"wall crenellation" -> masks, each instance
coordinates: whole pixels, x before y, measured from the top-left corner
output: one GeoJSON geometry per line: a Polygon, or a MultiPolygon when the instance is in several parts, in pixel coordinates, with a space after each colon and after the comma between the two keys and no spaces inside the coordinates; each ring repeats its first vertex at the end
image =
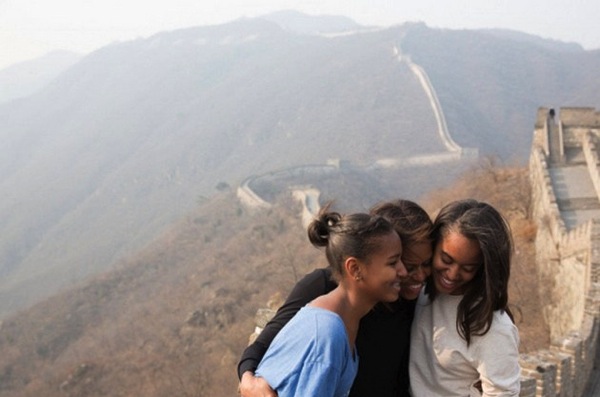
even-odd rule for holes
{"type": "Polygon", "coordinates": [[[533,216],[538,219],[542,219],[549,224],[546,226],[557,239],[567,231],[559,210],[556,197],[553,190],[552,183],[547,164],[544,154],[540,148],[534,148],[531,155],[529,170],[532,189],[532,203],[542,203],[533,207],[533,216]]]}
{"type": "Polygon", "coordinates": [[[562,257],[567,257],[580,254],[583,252],[586,253],[591,250],[591,241],[592,243],[591,233],[594,220],[589,221],[579,225],[570,231],[559,236],[560,238],[559,245],[561,248],[562,257]]]}
{"type": "Polygon", "coordinates": [[[600,170],[598,166],[599,165],[598,154],[594,140],[594,135],[591,131],[587,131],[582,140],[583,143],[582,147],[588,168],[588,171],[593,183],[597,196],[600,197],[600,170]]]}
{"type": "MultiPolygon", "coordinates": [[[[549,349],[522,355],[521,360],[523,381],[520,395],[530,397],[578,397],[583,396],[590,381],[596,356],[600,311],[600,209],[588,220],[574,226],[568,230],[560,211],[560,207],[549,170],[561,171],[561,167],[585,167],[591,186],[586,191],[596,192],[594,197],[570,197],[568,188],[562,192],[561,204],[569,204],[568,210],[572,212],[578,211],[587,215],[598,207],[600,195],[600,175],[597,145],[599,141],[600,113],[593,108],[560,108],[560,119],[552,109],[540,108],[537,114],[529,166],[533,208],[532,215],[538,227],[536,238],[536,264],[539,284],[547,298],[543,312],[550,328],[552,342],[549,349]],[[535,391],[530,387],[531,379],[535,379],[536,385],[535,391]]],[[[565,181],[574,184],[586,183],[581,181],[565,181]]]]}

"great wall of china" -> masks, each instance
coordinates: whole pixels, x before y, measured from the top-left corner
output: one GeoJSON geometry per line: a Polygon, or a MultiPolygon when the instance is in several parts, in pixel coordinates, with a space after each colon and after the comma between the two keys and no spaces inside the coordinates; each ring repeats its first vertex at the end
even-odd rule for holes
{"type": "MultiPolygon", "coordinates": [[[[467,159],[476,159],[479,155],[477,148],[464,148],[455,143],[448,130],[444,114],[436,93],[424,69],[412,62],[409,56],[402,53],[399,47],[393,47],[391,51],[393,61],[399,63],[405,63],[410,69],[421,86],[429,101],[437,126],[437,132],[440,140],[446,148],[444,152],[398,158],[384,158],[378,160],[366,168],[410,167],[461,161],[467,159]]],[[[259,180],[266,180],[280,178],[286,174],[291,176],[295,174],[310,173],[323,175],[338,171],[343,165],[339,159],[330,159],[326,164],[298,166],[257,176],[251,176],[244,180],[237,189],[238,199],[249,208],[268,208],[271,204],[259,195],[253,187],[259,180]]],[[[303,187],[292,188],[295,197],[300,197],[303,187]]],[[[308,187],[310,197],[318,193],[312,187],[308,187]]]]}
{"type": "Polygon", "coordinates": [[[539,108],[536,120],[529,166],[529,172],[532,191],[532,217],[537,226],[536,245],[536,265],[538,277],[538,287],[544,299],[543,313],[550,329],[551,345],[542,351],[521,355],[522,374],[523,378],[521,396],[532,397],[573,397],[598,395],[600,385],[596,384],[597,375],[594,371],[597,350],[600,301],[600,181],[598,152],[600,140],[600,113],[592,108],[562,108],[558,115],[553,109],[539,108]]]}

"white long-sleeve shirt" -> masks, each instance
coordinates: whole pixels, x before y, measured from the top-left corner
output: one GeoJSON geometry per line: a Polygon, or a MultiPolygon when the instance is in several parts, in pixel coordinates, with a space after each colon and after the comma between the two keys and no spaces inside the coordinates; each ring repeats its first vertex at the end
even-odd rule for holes
{"type": "Polygon", "coordinates": [[[457,307],[463,296],[439,294],[432,303],[422,291],[416,306],[411,335],[410,352],[410,379],[412,395],[416,397],[432,397],[436,396],[447,397],[486,396],[518,396],[520,390],[519,341],[518,330],[505,312],[495,311],[490,330],[484,336],[472,336],[470,347],[459,335],[456,326],[457,307]],[[482,383],[483,395],[473,385],[480,379],[482,383]]]}

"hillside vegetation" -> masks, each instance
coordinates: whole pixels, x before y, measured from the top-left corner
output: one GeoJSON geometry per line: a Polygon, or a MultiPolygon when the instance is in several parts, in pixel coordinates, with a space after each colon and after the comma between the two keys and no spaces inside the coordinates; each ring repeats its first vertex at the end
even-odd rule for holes
{"type": "MultiPolygon", "coordinates": [[[[117,269],[5,319],[0,326],[0,397],[106,396],[189,397],[235,395],[237,383],[236,362],[254,328],[254,313],[276,296],[285,296],[296,280],[312,268],[323,265],[322,254],[309,244],[299,220],[300,206],[287,194],[279,194],[272,209],[253,212],[241,207],[231,192],[226,191],[203,203],[135,256],[120,262],[117,269]]],[[[497,167],[488,162],[474,168],[447,188],[435,191],[420,200],[432,214],[446,201],[464,197],[476,197],[493,203],[510,218],[517,247],[511,283],[511,303],[515,309],[522,339],[522,351],[528,351],[547,346],[548,336],[538,306],[532,245],[535,229],[527,218],[529,198],[526,170],[519,168],[497,167]]],[[[344,210],[343,200],[337,209],[344,210]]]]}

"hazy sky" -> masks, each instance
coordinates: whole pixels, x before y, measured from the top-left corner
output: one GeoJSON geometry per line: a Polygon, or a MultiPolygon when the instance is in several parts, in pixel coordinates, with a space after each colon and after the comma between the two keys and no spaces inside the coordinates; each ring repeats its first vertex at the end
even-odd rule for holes
{"type": "Polygon", "coordinates": [[[411,0],[306,0],[139,0],[0,0],[0,68],[16,62],[36,57],[54,49],[63,49],[86,53],[112,42],[145,37],[158,32],[194,26],[223,23],[243,16],[252,17],[283,9],[295,9],[313,15],[326,14],[345,15],[362,24],[387,26],[412,21],[423,21],[430,27],[459,28],[507,28],[558,40],[579,42],[587,49],[600,48],[600,1],[596,0],[411,0]]]}

